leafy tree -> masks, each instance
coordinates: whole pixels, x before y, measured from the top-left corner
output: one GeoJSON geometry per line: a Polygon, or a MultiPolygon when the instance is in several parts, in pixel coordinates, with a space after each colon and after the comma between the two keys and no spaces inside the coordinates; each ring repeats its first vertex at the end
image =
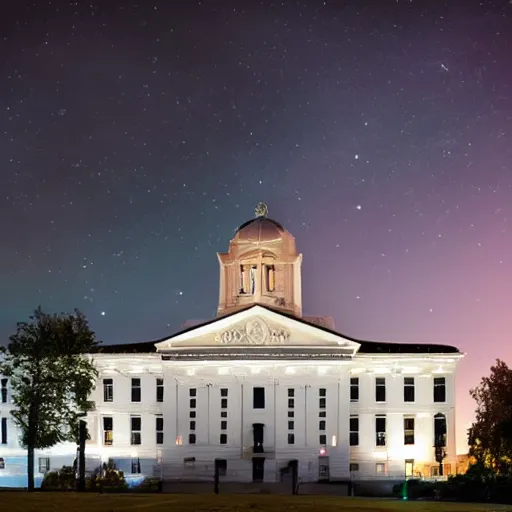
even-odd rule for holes
{"type": "Polygon", "coordinates": [[[480,463],[498,473],[508,473],[512,467],[512,370],[502,360],[497,360],[496,365],[491,367],[490,376],[482,378],[480,385],[469,392],[477,404],[476,419],[469,431],[470,454],[480,463]]]}
{"type": "Polygon", "coordinates": [[[21,443],[27,450],[28,474],[28,491],[34,490],[34,450],[48,448],[65,441],[77,441],[79,417],[95,406],[89,399],[97,373],[92,361],[84,355],[92,350],[98,343],[83,314],[76,309],[73,314],[50,315],[43,312],[39,306],[34,313],[29,322],[18,323],[16,333],[11,336],[7,348],[2,348],[3,357],[0,361],[0,373],[10,378],[13,406],[12,415],[21,432],[21,443]]]}

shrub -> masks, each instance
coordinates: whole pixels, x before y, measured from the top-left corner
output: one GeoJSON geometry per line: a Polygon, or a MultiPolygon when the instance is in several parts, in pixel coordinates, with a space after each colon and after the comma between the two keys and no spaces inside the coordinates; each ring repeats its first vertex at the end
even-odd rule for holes
{"type": "Polygon", "coordinates": [[[46,490],[70,490],[75,489],[76,483],[76,477],[74,468],[69,466],[64,466],[59,470],[47,473],[44,478],[41,485],[41,489],[46,490]]]}
{"type": "Polygon", "coordinates": [[[101,492],[104,490],[123,490],[128,488],[122,471],[117,470],[113,462],[111,461],[107,464],[103,464],[102,468],[96,471],[91,478],[86,480],[86,489],[92,491],[97,491],[101,492]]]}
{"type": "Polygon", "coordinates": [[[134,489],[144,492],[161,492],[162,488],[162,483],[160,479],[156,477],[147,477],[134,489]]]}

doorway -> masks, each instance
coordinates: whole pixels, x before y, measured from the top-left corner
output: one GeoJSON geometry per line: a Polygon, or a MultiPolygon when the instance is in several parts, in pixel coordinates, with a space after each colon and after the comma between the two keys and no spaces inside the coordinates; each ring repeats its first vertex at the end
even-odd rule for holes
{"type": "Polygon", "coordinates": [[[265,458],[261,457],[253,457],[252,460],[252,479],[254,483],[259,483],[263,482],[264,478],[264,468],[265,458]]]}
{"type": "Polygon", "coordinates": [[[329,457],[319,457],[318,464],[318,480],[321,481],[328,481],[329,479],[329,457]]]}

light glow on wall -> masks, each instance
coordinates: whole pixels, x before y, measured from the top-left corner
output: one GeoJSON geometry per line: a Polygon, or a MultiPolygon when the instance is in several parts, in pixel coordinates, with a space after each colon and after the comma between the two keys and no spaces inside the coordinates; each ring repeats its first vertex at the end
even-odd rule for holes
{"type": "Polygon", "coordinates": [[[337,436],[335,435],[332,436],[331,445],[334,447],[338,446],[337,445],[337,436]]]}

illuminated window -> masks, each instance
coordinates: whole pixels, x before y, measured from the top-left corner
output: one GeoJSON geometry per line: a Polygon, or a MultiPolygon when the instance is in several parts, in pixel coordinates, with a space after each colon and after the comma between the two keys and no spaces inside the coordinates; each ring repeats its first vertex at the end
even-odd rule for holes
{"type": "Polygon", "coordinates": [[[131,422],[131,445],[140,445],[141,443],[141,417],[139,416],[133,416],[130,418],[131,422]]]}
{"type": "Polygon", "coordinates": [[[376,446],[386,446],[386,416],[376,416],[375,420],[376,436],[376,446]]]}
{"type": "Polygon", "coordinates": [[[181,446],[182,444],[182,436],[177,436],[176,440],[176,444],[177,446],[181,446]]]}
{"type": "Polygon", "coordinates": [[[111,417],[103,417],[103,443],[105,446],[109,446],[113,445],[113,418],[111,417]]]}
{"type": "Polygon", "coordinates": [[[384,463],[376,463],[376,473],[379,475],[385,475],[386,471],[386,464],[384,463]]]}
{"type": "Polygon", "coordinates": [[[274,265],[266,265],[266,276],[267,292],[271,292],[275,291],[275,269],[274,265]]]}
{"type": "Polygon", "coordinates": [[[415,422],[414,418],[410,417],[406,417],[405,419],[404,417],[404,444],[407,445],[411,445],[415,444],[415,422]]]}

